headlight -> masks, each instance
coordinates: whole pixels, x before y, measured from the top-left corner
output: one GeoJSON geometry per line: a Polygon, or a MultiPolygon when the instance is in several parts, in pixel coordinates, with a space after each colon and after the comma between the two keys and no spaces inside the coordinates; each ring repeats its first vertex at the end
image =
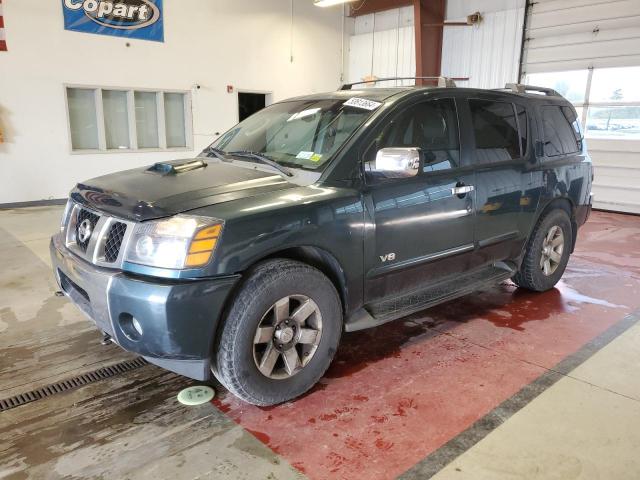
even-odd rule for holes
{"type": "Polygon", "coordinates": [[[137,225],[129,243],[124,261],[149,266],[174,269],[195,268],[206,265],[212,257],[222,230],[223,222],[212,218],[183,215],[178,215],[171,218],[162,220],[145,222],[137,225]]]}
{"type": "Polygon", "coordinates": [[[63,232],[65,228],[69,220],[69,219],[72,209],[73,204],[71,200],[69,199],[66,204],[61,220],[60,229],[63,232]]]}

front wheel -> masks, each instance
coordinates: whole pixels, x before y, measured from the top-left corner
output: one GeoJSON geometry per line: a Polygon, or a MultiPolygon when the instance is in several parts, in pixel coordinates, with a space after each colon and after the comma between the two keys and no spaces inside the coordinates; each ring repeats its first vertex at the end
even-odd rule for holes
{"type": "Polygon", "coordinates": [[[573,238],[573,233],[569,215],[563,209],[557,209],[549,212],[537,224],[528,243],[520,270],[513,279],[517,285],[534,291],[545,291],[551,289],[561,278],[568,262],[573,238]]]}
{"type": "Polygon", "coordinates": [[[230,391],[247,402],[262,406],[272,405],[293,399],[310,389],[326,371],[337,349],[342,329],[342,317],[340,300],[334,286],[320,271],[303,263],[281,259],[276,259],[264,263],[255,268],[237,294],[227,315],[219,337],[214,373],[220,382],[230,391]]]}

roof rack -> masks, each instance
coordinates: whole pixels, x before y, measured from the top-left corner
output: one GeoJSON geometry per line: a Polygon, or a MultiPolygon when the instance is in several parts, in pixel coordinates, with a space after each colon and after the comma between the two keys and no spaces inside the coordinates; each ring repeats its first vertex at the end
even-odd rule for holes
{"type": "Polygon", "coordinates": [[[353,86],[357,85],[375,83],[384,81],[405,80],[437,80],[437,86],[445,88],[452,88],[456,87],[454,79],[448,77],[436,76],[429,76],[427,77],[398,77],[378,78],[366,81],[355,82],[342,85],[340,90],[351,90],[353,86]]]}
{"type": "Polygon", "coordinates": [[[544,94],[548,96],[560,96],[562,95],[555,90],[550,88],[540,87],[522,84],[512,83],[507,83],[504,89],[499,90],[509,90],[515,93],[539,92],[544,94]]]}

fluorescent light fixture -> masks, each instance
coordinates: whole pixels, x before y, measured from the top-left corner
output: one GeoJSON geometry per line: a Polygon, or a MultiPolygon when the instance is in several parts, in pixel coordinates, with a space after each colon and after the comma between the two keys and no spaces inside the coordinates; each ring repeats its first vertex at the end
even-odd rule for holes
{"type": "Polygon", "coordinates": [[[352,2],[357,0],[314,0],[314,5],[320,7],[327,7],[352,2]]]}

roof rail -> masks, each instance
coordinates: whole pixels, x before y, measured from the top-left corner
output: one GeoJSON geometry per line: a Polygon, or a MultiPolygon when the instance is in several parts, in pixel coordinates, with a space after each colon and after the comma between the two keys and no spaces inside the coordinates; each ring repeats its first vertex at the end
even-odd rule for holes
{"type": "Polygon", "coordinates": [[[454,79],[447,77],[430,76],[426,77],[398,77],[378,78],[366,81],[355,82],[342,85],[340,90],[350,90],[353,86],[357,85],[375,83],[384,81],[403,80],[437,80],[437,86],[440,87],[454,88],[456,85],[454,79]]]}
{"type": "Polygon", "coordinates": [[[548,96],[563,96],[555,90],[550,88],[540,87],[528,85],[513,83],[508,83],[504,86],[506,90],[510,90],[515,93],[539,92],[544,94],[548,96]]]}

